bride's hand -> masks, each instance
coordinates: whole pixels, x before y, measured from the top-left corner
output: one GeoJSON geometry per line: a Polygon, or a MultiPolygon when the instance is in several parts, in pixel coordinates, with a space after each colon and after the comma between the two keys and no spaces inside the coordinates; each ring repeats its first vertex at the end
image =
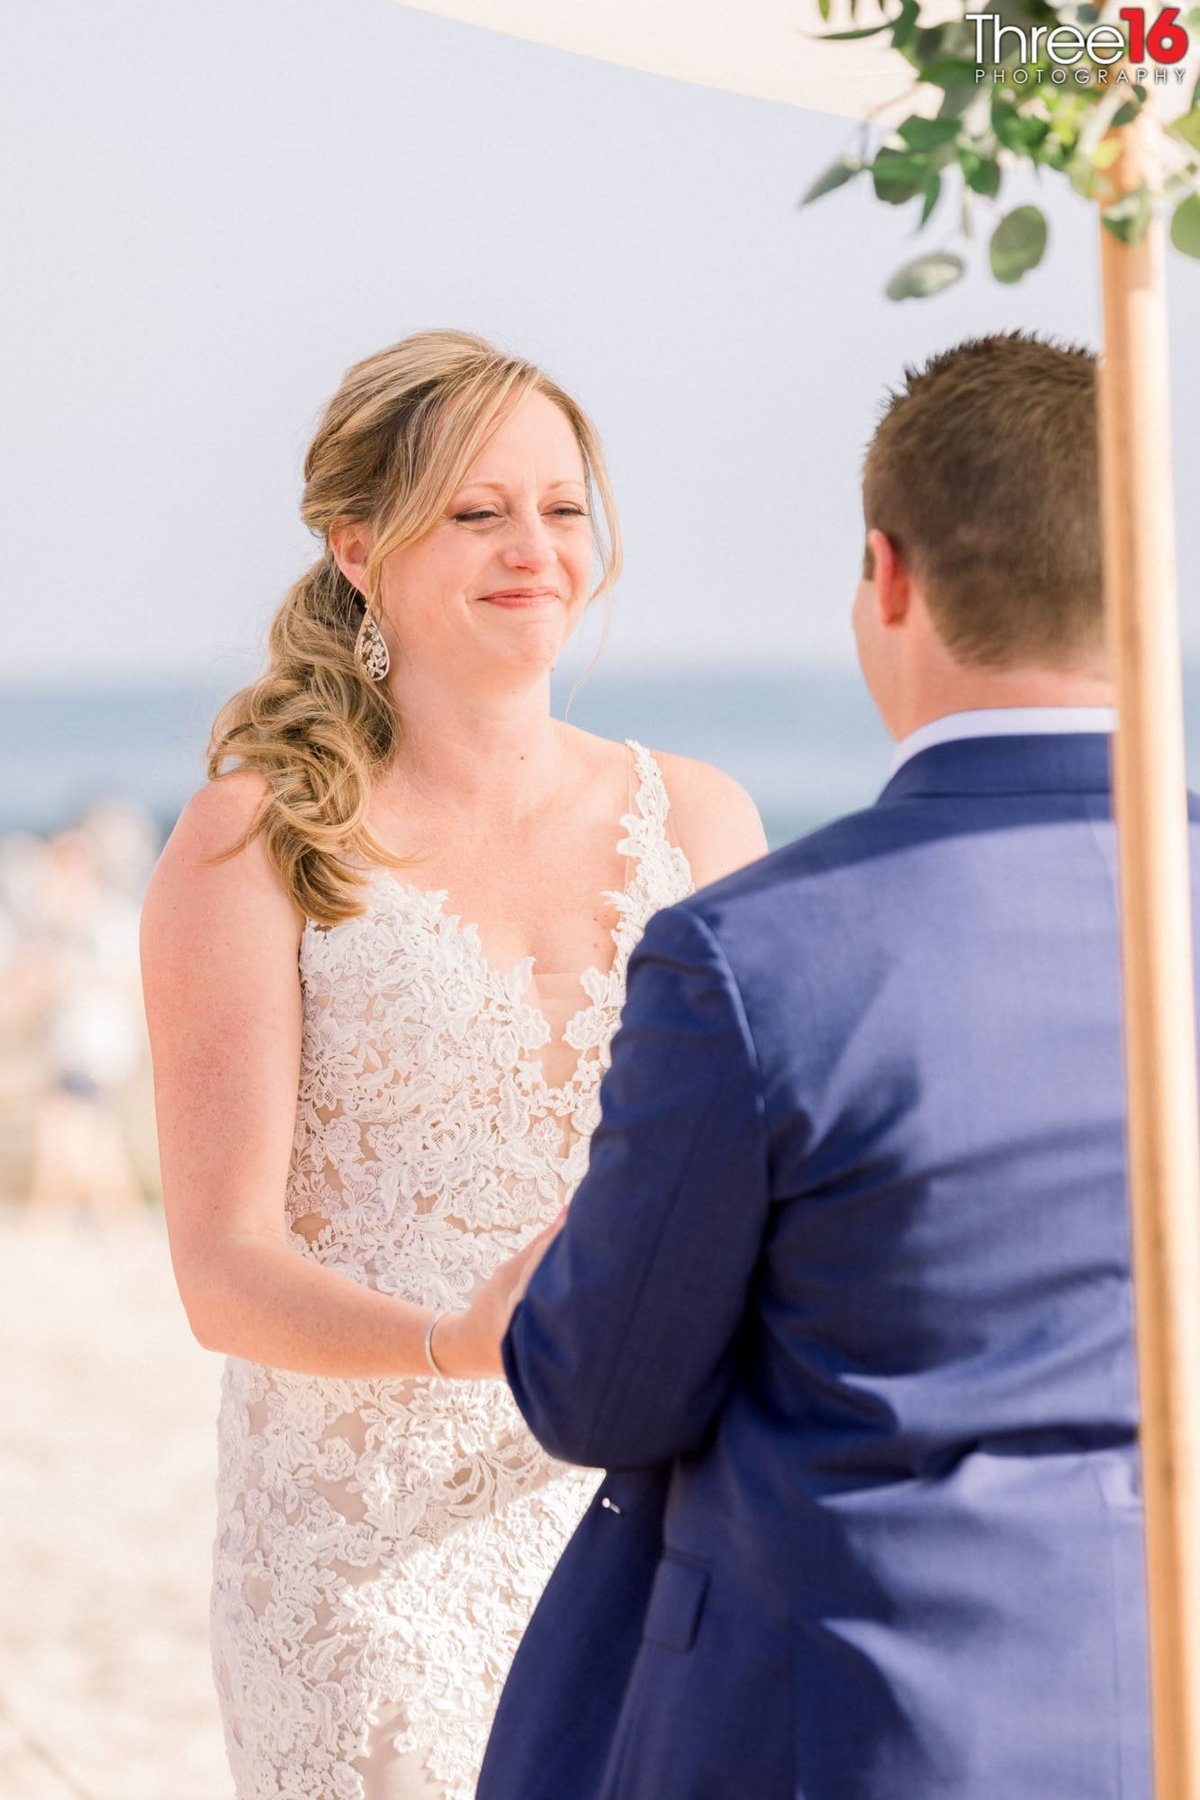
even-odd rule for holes
{"type": "Polygon", "coordinates": [[[464,1312],[448,1314],[439,1319],[432,1332],[431,1351],[443,1375],[464,1380],[504,1376],[500,1347],[513,1314],[537,1266],[565,1220],[565,1207],[553,1224],[531,1240],[518,1253],[498,1267],[464,1312]]]}

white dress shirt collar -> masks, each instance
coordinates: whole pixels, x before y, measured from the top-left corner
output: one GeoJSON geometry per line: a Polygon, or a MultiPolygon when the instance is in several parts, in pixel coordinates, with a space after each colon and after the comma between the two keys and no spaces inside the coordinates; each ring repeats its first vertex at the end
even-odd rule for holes
{"type": "Polygon", "coordinates": [[[1117,717],[1115,709],[1091,706],[1052,707],[1035,706],[971,710],[945,715],[915,730],[896,745],[891,768],[892,775],[915,755],[936,745],[972,738],[1017,735],[1077,733],[1111,733],[1116,729],[1117,717]]]}

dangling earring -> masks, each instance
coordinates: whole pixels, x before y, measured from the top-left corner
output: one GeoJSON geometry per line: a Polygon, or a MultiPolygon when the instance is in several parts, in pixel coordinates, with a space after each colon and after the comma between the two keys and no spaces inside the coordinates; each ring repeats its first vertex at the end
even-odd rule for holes
{"type": "Polygon", "coordinates": [[[390,668],[390,657],[386,641],[368,604],[364,602],[363,618],[355,641],[355,656],[368,679],[377,682],[386,679],[390,668]]]}

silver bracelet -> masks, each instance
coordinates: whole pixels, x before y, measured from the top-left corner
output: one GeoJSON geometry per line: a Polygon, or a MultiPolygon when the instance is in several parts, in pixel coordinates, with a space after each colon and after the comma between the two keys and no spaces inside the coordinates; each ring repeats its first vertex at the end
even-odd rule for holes
{"type": "Polygon", "coordinates": [[[446,1309],[436,1309],[433,1313],[424,1333],[424,1353],[430,1369],[434,1375],[444,1378],[444,1371],[440,1369],[434,1357],[432,1347],[432,1336],[435,1326],[446,1314],[446,1309]]]}

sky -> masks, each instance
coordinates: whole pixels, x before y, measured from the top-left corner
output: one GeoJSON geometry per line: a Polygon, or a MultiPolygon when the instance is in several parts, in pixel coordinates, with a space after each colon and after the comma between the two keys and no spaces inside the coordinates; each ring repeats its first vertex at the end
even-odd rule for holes
{"type": "MultiPolygon", "coordinates": [[[[861,183],[800,212],[797,197],[854,134],[846,121],[637,73],[371,0],[16,0],[0,21],[0,106],[8,180],[0,204],[6,266],[0,279],[0,493],[5,507],[5,627],[0,682],[85,684],[185,678],[237,682],[255,666],[272,608],[316,550],[296,515],[303,447],[348,364],[416,328],[464,326],[542,364],[590,410],[605,440],[628,545],[605,664],[654,672],[739,665],[850,668],[849,611],[861,549],[858,468],[883,394],[905,366],[967,335],[1019,326],[1099,342],[1095,220],[1057,181],[1044,186],[1052,240],[1046,265],[1018,287],[998,288],[981,269],[934,302],[891,304],[881,294],[889,273],[914,251],[912,209],[883,209],[861,183]]],[[[1170,258],[1182,602],[1188,647],[1200,652],[1200,440],[1191,429],[1200,388],[1200,265],[1170,258]]],[[[920,244],[935,249],[954,225],[935,220],[920,244]]]]}

